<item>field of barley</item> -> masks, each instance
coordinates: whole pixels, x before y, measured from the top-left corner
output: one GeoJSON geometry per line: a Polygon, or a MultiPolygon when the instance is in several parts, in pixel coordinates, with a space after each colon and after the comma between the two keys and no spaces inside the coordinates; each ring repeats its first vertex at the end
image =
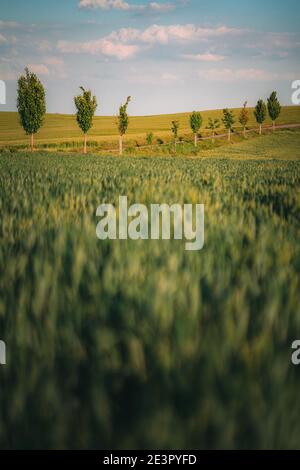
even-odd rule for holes
{"type": "Polygon", "coordinates": [[[300,448],[299,369],[291,364],[291,344],[300,334],[300,131],[280,132],[219,149],[207,150],[201,158],[173,157],[108,157],[0,151],[0,336],[7,345],[7,365],[0,368],[0,448],[185,449],[300,448]],[[96,209],[103,202],[118,204],[118,195],[126,195],[130,203],[205,203],[205,246],[201,252],[186,252],[183,241],[101,241],[96,238],[96,209]]]}

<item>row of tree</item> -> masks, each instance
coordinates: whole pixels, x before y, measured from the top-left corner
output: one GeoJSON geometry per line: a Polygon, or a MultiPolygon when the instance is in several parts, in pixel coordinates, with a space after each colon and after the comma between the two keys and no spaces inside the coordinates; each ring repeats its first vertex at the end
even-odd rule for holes
{"type": "MultiPolygon", "coordinates": [[[[281,112],[281,106],[277,97],[276,91],[273,91],[267,101],[267,106],[262,99],[258,100],[254,110],[254,114],[256,121],[259,125],[259,133],[261,136],[262,130],[262,126],[266,119],[268,113],[273,125],[273,130],[275,130],[277,120],[281,112]]],[[[198,137],[203,121],[200,113],[194,111],[190,116],[190,126],[194,136],[194,145],[197,146],[198,137]]],[[[222,121],[224,126],[228,133],[228,141],[231,141],[231,132],[234,130],[233,127],[236,121],[233,111],[232,111],[227,108],[223,110],[223,116],[222,121]]],[[[249,112],[247,108],[247,102],[245,102],[238,117],[238,121],[242,125],[244,138],[246,134],[247,125],[250,119],[249,112]]],[[[212,133],[212,138],[213,142],[217,130],[221,125],[220,119],[214,118],[209,118],[207,129],[210,129],[212,133]]],[[[172,121],[172,125],[171,129],[175,138],[177,138],[179,126],[178,121],[172,121]]]]}
{"type": "MultiPolygon", "coordinates": [[[[34,147],[34,136],[43,124],[46,111],[46,107],[45,90],[43,85],[36,75],[25,68],[25,74],[20,77],[18,81],[18,91],[17,106],[20,118],[20,122],[26,134],[30,136],[30,145],[32,152],[34,147]]],[[[87,154],[87,135],[93,124],[93,120],[97,107],[97,102],[96,97],[92,95],[91,91],[80,87],[82,93],[74,98],[74,102],[76,109],[76,116],[77,122],[84,135],[84,153],[87,154]]],[[[273,128],[275,131],[275,123],[281,112],[281,106],[278,100],[276,91],[273,91],[267,101],[267,105],[260,98],[254,110],[254,115],[256,120],[259,125],[259,133],[262,134],[262,126],[266,118],[268,113],[273,123],[273,128]]],[[[127,130],[129,123],[129,119],[127,109],[132,97],[128,97],[125,103],[120,106],[117,118],[117,122],[119,134],[119,152],[121,156],[123,152],[123,137],[127,130]]],[[[194,145],[197,146],[199,133],[203,122],[202,115],[198,112],[194,111],[190,116],[190,125],[194,138],[194,145]]],[[[228,133],[228,141],[231,141],[231,133],[236,120],[233,112],[227,108],[223,110],[223,116],[222,121],[228,133]]],[[[249,113],[247,107],[247,102],[245,102],[238,118],[239,122],[243,128],[244,137],[245,136],[249,117],[249,113]]],[[[213,141],[217,130],[221,126],[221,121],[216,118],[209,118],[207,128],[211,130],[213,141]]],[[[179,122],[174,120],[171,124],[171,128],[174,138],[175,152],[179,128],[179,122]]],[[[153,138],[152,132],[147,135],[147,143],[151,146],[153,138]]]]}
{"type": "MultiPolygon", "coordinates": [[[[42,126],[46,112],[46,98],[44,86],[35,74],[31,72],[26,67],[25,74],[20,77],[18,81],[18,89],[17,106],[20,118],[20,122],[26,134],[30,136],[30,146],[32,152],[34,149],[34,136],[42,126]]],[[[78,124],[84,135],[84,153],[87,154],[87,135],[93,124],[93,119],[98,105],[96,97],[92,95],[91,91],[80,87],[82,93],[74,97],[74,102],[76,109],[76,119],[78,124]]],[[[119,151],[121,155],[123,151],[123,137],[127,130],[129,122],[127,111],[128,106],[132,98],[128,96],[126,102],[120,106],[117,120],[119,135],[119,151]]]]}

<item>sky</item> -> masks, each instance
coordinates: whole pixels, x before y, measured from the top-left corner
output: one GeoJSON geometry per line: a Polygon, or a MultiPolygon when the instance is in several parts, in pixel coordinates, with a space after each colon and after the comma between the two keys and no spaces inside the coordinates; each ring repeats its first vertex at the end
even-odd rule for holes
{"type": "Polygon", "coordinates": [[[74,96],[80,92],[79,86],[91,89],[98,101],[97,115],[116,115],[119,106],[131,94],[130,114],[141,115],[182,112],[229,107],[239,107],[246,101],[253,106],[259,98],[265,99],[273,90],[277,90],[282,104],[291,105],[291,83],[300,78],[300,0],[214,0],[86,0],[1,0],[0,13],[0,80],[5,81],[7,90],[7,104],[1,106],[0,110],[16,110],[16,81],[27,65],[45,84],[47,100],[47,111],[53,113],[74,113],[74,96]]]}

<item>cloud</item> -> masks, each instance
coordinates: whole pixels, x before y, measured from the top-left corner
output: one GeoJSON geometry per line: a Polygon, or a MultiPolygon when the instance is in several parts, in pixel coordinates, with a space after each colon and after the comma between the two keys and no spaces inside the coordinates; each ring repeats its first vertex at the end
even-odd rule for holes
{"type": "Polygon", "coordinates": [[[30,71],[39,75],[43,75],[48,76],[50,73],[49,68],[44,64],[29,64],[28,67],[30,71]]]}
{"type": "Polygon", "coordinates": [[[18,77],[18,76],[17,72],[14,71],[9,69],[5,69],[5,70],[1,68],[1,80],[8,81],[13,81],[17,79],[18,77]]]}
{"type": "MultiPolygon", "coordinates": [[[[213,28],[204,28],[196,26],[192,24],[182,25],[175,25],[161,26],[154,24],[143,30],[134,28],[124,28],[114,31],[107,36],[94,40],[82,42],[63,41],[63,40],[58,41],[57,48],[61,53],[85,53],[95,55],[103,55],[109,57],[114,57],[120,60],[124,60],[134,57],[139,51],[156,45],[181,44],[191,43],[199,41],[205,41],[211,38],[221,38],[227,35],[234,35],[241,34],[242,30],[220,26],[213,28]]],[[[221,56],[208,54],[201,56],[203,60],[212,61],[213,58],[221,60],[221,56]]],[[[200,54],[197,60],[202,60],[200,54]]]]}
{"type": "Polygon", "coordinates": [[[154,24],[144,30],[129,28],[124,28],[112,33],[109,35],[110,39],[124,43],[135,42],[140,42],[148,44],[160,44],[162,45],[176,42],[187,43],[194,42],[200,40],[204,41],[213,38],[222,37],[228,35],[236,35],[241,34],[243,30],[223,26],[208,28],[199,27],[192,24],[180,25],[179,24],[175,25],[162,26],[154,24]]]}
{"type": "Polygon", "coordinates": [[[0,46],[2,44],[6,44],[8,42],[6,38],[1,34],[0,35],[0,46]]]}
{"type": "Polygon", "coordinates": [[[125,77],[128,82],[133,84],[159,86],[166,86],[171,84],[176,83],[182,82],[182,79],[177,75],[168,72],[164,72],[159,74],[145,73],[141,73],[140,70],[134,68],[131,69],[129,74],[125,77]]]}
{"type": "Polygon", "coordinates": [[[251,42],[245,45],[250,49],[257,49],[262,48],[266,50],[291,49],[295,49],[299,48],[300,44],[299,33],[279,32],[257,32],[253,31],[251,37],[251,42]]]}
{"type": "Polygon", "coordinates": [[[109,10],[113,9],[125,11],[134,11],[139,12],[146,11],[162,13],[171,11],[176,8],[175,4],[171,3],[165,3],[151,2],[147,5],[142,4],[140,5],[135,4],[131,4],[123,0],[80,0],[79,5],[80,8],[95,9],[109,10]]]}
{"type": "Polygon", "coordinates": [[[170,3],[163,3],[151,2],[149,5],[149,9],[153,11],[154,12],[169,12],[175,9],[176,7],[174,4],[170,3]]]}
{"type": "MultiPolygon", "coordinates": [[[[233,35],[240,34],[241,30],[221,26],[214,28],[202,28],[191,24],[183,25],[178,25],[160,26],[155,24],[143,30],[132,28],[124,28],[114,31],[107,36],[96,40],[81,42],[64,41],[60,40],[57,44],[58,50],[63,53],[77,53],[100,54],[106,56],[114,57],[120,60],[128,59],[134,56],[146,46],[149,47],[156,45],[164,45],[180,43],[190,43],[202,40],[204,41],[209,38],[222,37],[225,35],[233,35]]],[[[212,60],[212,55],[206,55],[206,60],[212,60]]]]}
{"type": "Polygon", "coordinates": [[[118,43],[112,41],[107,38],[102,38],[102,39],[81,43],[77,42],[59,41],[57,45],[58,50],[63,53],[86,53],[94,55],[99,54],[110,57],[114,57],[120,60],[127,59],[135,55],[138,51],[139,47],[135,45],[129,45],[118,43]]]}
{"type": "Polygon", "coordinates": [[[49,41],[44,39],[40,41],[39,40],[38,49],[43,52],[48,52],[52,50],[52,47],[49,41]]]}
{"type": "Polygon", "coordinates": [[[64,60],[62,58],[54,56],[49,56],[44,58],[43,63],[44,64],[46,65],[48,69],[52,76],[53,75],[57,76],[60,78],[66,78],[67,74],[64,60]]]}
{"type": "Polygon", "coordinates": [[[123,0],[80,0],[79,5],[80,8],[99,8],[105,10],[113,9],[124,10],[128,10],[131,8],[129,4],[123,0]]]}
{"type": "Polygon", "coordinates": [[[182,56],[183,58],[194,61],[213,62],[219,62],[225,60],[226,58],[225,56],[216,54],[209,53],[206,53],[202,54],[186,54],[182,56]]]}
{"type": "Polygon", "coordinates": [[[6,21],[0,20],[0,28],[16,28],[20,26],[19,23],[12,21],[6,21]]]}
{"type": "Polygon", "coordinates": [[[261,81],[284,80],[290,80],[295,75],[291,73],[286,72],[280,73],[275,73],[266,71],[261,69],[250,68],[232,69],[227,68],[223,69],[216,69],[202,70],[198,72],[199,77],[209,81],[222,82],[226,82],[228,83],[242,81],[261,81]]]}

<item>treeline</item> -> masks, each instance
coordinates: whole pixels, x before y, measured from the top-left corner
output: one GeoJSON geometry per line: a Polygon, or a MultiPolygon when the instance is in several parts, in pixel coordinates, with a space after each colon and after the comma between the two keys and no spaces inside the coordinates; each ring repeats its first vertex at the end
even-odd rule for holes
{"type": "MultiPolygon", "coordinates": [[[[20,118],[20,123],[26,134],[30,136],[30,146],[32,152],[34,149],[34,136],[42,126],[46,112],[46,96],[44,87],[37,75],[31,72],[26,67],[25,74],[18,79],[17,106],[20,118]]],[[[80,87],[81,93],[73,98],[76,110],[76,119],[79,127],[83,133],[84,137],[84,153],[87,154],[87,136],[89,131],[93,125],[93,119],[98,105],[96,97],[92,95],[91,91],[80,87]]],[[[237,119],[232,110],[223,109],[223,119],[209,118],[207,129],[211,130],[212,141],[214,142],[215,136],[222,122],[228,134],[228,141],[231,142],[231,134],[234,130],[234,124],[238,121],[242,127],[245,138],[248,123],[250,116],[247,107],[247,102],[245,102],[237,119]]],[[[261,136],[262,130],[262,126],[266,119],[268,114],[272,121],[274,131],[276,126],[276,121],[281,113],[281,106],[277,97],[276,91],[273,91],[267,101],[267,105],[261,98],[257,103],[254,112],[255,119],[259,126],[259,133],[261,136]]],[[[129,123],[129,117],[127,111],[128,106],[131,100],[130,95],[124,104],[119,107],[119,112],[117,118],[117,124],[119,135],[119,154],[122,155],[123,151],[123,138],[127,131],[129,123]]],[[[197,147],[198,143],[199,134],[203,124],[203,120],[200,112],[194,111],[190,116],[189,122],[191,130],[194,136],[194,146],[197,147]]],[[[171,122],[171,131],[173,135],[175,153],[176,148],[180,124],[175,120],[171,122]]],[[[152,146],[153,140],[153,132],[147,134],[147,144],[152,146]]]]}

